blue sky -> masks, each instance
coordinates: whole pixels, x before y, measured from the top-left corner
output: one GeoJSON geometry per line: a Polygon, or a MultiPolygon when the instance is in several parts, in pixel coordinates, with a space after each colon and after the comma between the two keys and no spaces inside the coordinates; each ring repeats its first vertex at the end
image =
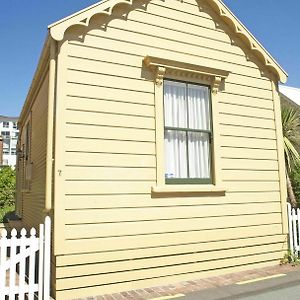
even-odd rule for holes
{"type": "MultiPolygon", "coordinates": [[[[92,0],[11,0],[1,1],[0,20],[0,34],[1,38],[0,51],[0,114],[17,116],[20,112],[28,91],[39,57],[47,32],[47,25],[98,1],[92,0]]],[[[276,0],[253,0],[249,1],[233,0],[223,0],[226,4],[289,74],[289,80],[287,84],[300,88],[300,38],[298,14],[300,10],[300,0],[288,0],[284,2],[276,0]]]]}

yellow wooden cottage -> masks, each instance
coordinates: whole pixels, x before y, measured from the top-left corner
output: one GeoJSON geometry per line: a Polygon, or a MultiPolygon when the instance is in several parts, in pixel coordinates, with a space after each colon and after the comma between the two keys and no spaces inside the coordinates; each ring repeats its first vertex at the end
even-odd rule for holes
{"type": "Polygon", "coordinates": [[[49,33],[27,98],[20,117],[17,211],[25,226],[37,226],[47,213],[53,218],[52,291],[57,300],[129,290],[278,264],[286,248],[286,190],[278,82],[286,82],[287,75],[273,58],[220,0],[105,0],[49,26],[49,33]]]}

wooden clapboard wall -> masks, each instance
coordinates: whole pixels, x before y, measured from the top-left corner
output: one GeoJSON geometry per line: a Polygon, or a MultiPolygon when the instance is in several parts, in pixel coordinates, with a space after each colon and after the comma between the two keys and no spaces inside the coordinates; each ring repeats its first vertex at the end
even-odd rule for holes
{"type": "Polygon", "coordinates": [[[97,17],[82,39],[67,38],[60,45],[58,68],[56,143],[56,166],[61,172],[55,174],[55,207],[56,299],[67,299],[163,284],[257,267],[277,264],[283,253],[282,215],[280,197],[280,184],[277,142],[276,113],[271,80],[262,76],[259,63],[254,57],[248,58],[247,49],[234,33],[206,5],[199,11],[199,3],[192,0],[154,0],[145,7],[138,5],[126,17],[120,17],[126,9],[122,7],[115,10],[105,30],[97,28],[97,17]],[[146,54],[231,71],[224,90],[218,97],[220,143],[221,181],[227,192],[223,197],[151,197],[151,187],[156,184],[155,110],[153,74],[142,66],[142,61],[146,54]]]}

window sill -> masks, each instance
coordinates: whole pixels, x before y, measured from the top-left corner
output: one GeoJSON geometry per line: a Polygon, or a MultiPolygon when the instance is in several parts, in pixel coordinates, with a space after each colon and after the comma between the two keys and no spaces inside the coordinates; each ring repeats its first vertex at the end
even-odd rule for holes
{"type": "Polygon", "coordinates": [[[152,198],[179,196],[185,197],[208,196],[224,196],[226,192],[225,188],[209,184],[201,185],[175,185],[174,184],[170,185],[152,186],[151,190],[152,198]]]}

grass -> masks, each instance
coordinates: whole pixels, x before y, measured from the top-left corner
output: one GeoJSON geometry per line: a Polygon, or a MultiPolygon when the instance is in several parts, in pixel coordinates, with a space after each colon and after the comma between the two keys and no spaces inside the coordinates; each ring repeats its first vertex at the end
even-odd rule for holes
{"type": "Polygon", "coordinates": [[[5,206],[0,208],[0,223],[4,223],[8,221],[6,220],[5,215],[10,212],[13,212],[15,209],[15,205],[11,205],[9,206],[5,206]]]}

